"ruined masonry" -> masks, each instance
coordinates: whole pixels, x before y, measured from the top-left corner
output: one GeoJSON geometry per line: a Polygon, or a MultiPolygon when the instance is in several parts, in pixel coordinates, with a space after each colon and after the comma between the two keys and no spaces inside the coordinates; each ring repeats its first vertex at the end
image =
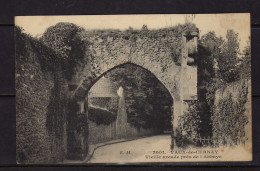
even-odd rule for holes
{"type": "MultiPolygon", "coordinates": [[[[173,102],[172,118],[173,134],[178,125],[178,119],[186,109],[185,101],[197,100],[197,68],[194,56],[197,50],[198,32],[196,29],[187,30],[185,25],[180,27],[162,31],[154,30],[143,30],[136,33],[132,37],[121,31],[113,32],[109,31],[98,32],[82,30],[76,32],[73,40],[80,39],[84,45],[86,50],[82,54],[82,59],[77,63],[75,69],[67,70],[73,74],[69,80],[65,77],[58,63],[55,67],[55,72],[51,71],[48,67],[55,62],[49,62],[43,61],[49,58],[56,55],[51,48],[32,38],[22,33],[16,33],[16,75],[17,103],[16,107],[17,113],[17,161],[21,163],[25,162],[29,163],[60,162],[66,159],[79,160],[83,160],[88,154],[88,130],[87,119],[88,102],[87,102],[89,91],[96,81],[100,79],[104,73],[108,72],[114,68],[127,63],[134,64],[151,72],[167,89],[172,96],[173,102]]],[[[79,51],[72,51],[76,53],[79,51]]]]}

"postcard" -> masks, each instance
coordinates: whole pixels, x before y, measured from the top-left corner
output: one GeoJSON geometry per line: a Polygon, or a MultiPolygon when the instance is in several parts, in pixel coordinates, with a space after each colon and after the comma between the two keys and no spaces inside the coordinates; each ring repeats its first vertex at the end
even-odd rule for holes
{"type": "Polygon", "coordinates": [[[168,14],[132,15],[17,16],[15,17],[16,89],[16,147],[18,164],[79,164],[102,163],[118,164],[151,163],[165,162],[169,163],[188,162],[209,162],[252,161],[252,119],[251,74],[250,21],[250,13],[227,13],[225,14],[168,14]]]}

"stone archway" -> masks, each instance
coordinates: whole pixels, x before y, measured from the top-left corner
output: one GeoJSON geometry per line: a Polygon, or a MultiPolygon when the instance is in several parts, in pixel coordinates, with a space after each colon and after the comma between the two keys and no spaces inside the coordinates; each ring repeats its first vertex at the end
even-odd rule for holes
{"type": "Polygon", "coordinates": [[[100,76],[91,87],[85,99],[88,104],[85,108],[85,112],[88,112],[89,126],[89,142],[93,144],[94,143],[121,138],[130,138],[148,135],[154,135],[160,133],[167,126],[168,131],[172,129],[172,125],[171,118],[172,120],[173,99],[169,91],[150,71],[139,66],[128,62],[128,63],[121,64],[107,71],[100,76]],[[137,115],[144,117],[149,115],[149,119],[142,119],[138,122],[135,120],[137,115]],[[165,124],[159,124],[163,122],[165,124]]]}
{"type": "Polygon", "coordinates": [[[130,64],[137,67],[141,68],[146,71],[155,76],[160,83],[161,83],[170,95],[172,99],[172,115],[171,119],[173,120],[174,116],[174,107],[176,107],[175,103],[175,99],[173,95],[167,87],[156,77],[154,73],[149,70],[148,69],[138,65],[131,62],[126,62],[115,66],[109,69],[97,77],[95,80],[91,81],[87,78],[82,82],[87,82],[91,84],[82,84],[86,86],[85,90],[81,87],[77,89],[72,99],[71,98],[71,103],[72,104],[68,105],[72,107],[70,112],[75,114],[69,119],[70,124],[69,122],[68,126],[69,127],[68,136],[68,142],[71,142],[71,144],[68,143],[68,154],[73,154],[68,158],[75,158],[82,159],[86,156],[88,149],[87,145],[88,131],[87,126],[83,122],[87,123],[88,117],[86,113],[87,113],[88,107],[86,99],[87,99],[88,93],[92,86],[106,74],[119,67],[130,64]],[[79,123],[81,122],[82,123],[75,128],[75,123],[79,123]],[[74,131],[70,130],[70,128],[75,130],[74,131]],[[70,125],[74,125],[71,128],[70,125]]]}
{"type": "MultiPolygon", "coordinates": [[[[160,39],[152,37],[136,37],[134,41],[127,39],[124,37],[100,37],[100,35],[94,35],[86,37],[86,40],[89,41],[87,51],[83,60],[76,68],[76,71],[73,77],[68,83],[69,89],[70,103],[68,115],[68,153],[69,158],[77,158],[82,159],[86,156],[88,149],[86,141],[87,131],[86,127],[82,122],[87,119],[84,114],[86,109],[85,98],[89,90],[96,81],[105,73],[120,65],[130,63],[141,67],[149,71],[164,85],[171,95],[174,101],[172,113],[172,122],[173,127],[176,127],[178,123],[178,117],[182,115],[183,111],[183,100],[196,100],[197,90],[197,67],[194,65],[189,65],[190,61],[189,55],[196,53],[197,43],[197,33],[188,34],[184,33],[179,38],[171,37],[165,40],[163,35],[160,39]],[[173,57],[173,46],[176,41],[180,47],[180,53],[176,53],[173,57]],[[75,127],[75,123],[79,122],[82,123],[75,127]],[[178,54],[177,60],[175,62],[176,54],[178,54]]],[[[172,139],[172,148],[174,145],[173,140],[174,134],[173,130],[172,139]]]]}
{"type": "MultiPolygon", "coordinates": [[[[197,92],[197,68],[195,60],[196,56],[192,56],[196,51],[198,34],[196,26],[191,24],[178,25],[178,26],[153,30],[144,29],[138,30],[129,29],[124,31],[116,30],[85,30],[69,23],[61,23],[54,27],[50,27],[40,40],[32,39],[28,36],[22,33],[16,34],[22,36],[19,39],[18,47],[22,49],[17,55],[20,68],[17,73],[17,78],[27,82],[33,81],[35,89],[27,89],[28,85],[20,84],[18,88],[19,92],[18,97],[21,103],[17,104],[20,108],[18,116],[22,116],[16,120],[21,123],[30,120],[34,120],[40,116],[41,127],[37,127],[37,132],[33,127],[29,127],[28,141],[32,141],[36,145],[40,143],[39,148],[35,149],[29,156],[28,161],[41,161],[52,156],[50,161],[57,159],[64,160],[63,155],[67,154],[67,159],[84,159],[88,152],[88,148],[86,138],[88,134],[86,123],[87,118],[84,114],[86,110],[84,102],[89,89],[100,76],[107,71],[119,65],[130,63],[140,66],[154,74],[159,81],[165,86],[174,99],[174,108],[172,112],[173,122],[173,126],[178,126],[178,118],[182,115],[184,108],[183,102],[186,100],[196,100],[197,92]],[[32,99],[32,94],[35,100],[30,107],[30,112],[24,109],[24,99],[32,99]],[[35,138],[30,135],[38,135],[38,131],[42,132],[42,138],[35,138]],[[28,118],[22,115],[31,112],[37,114],[33,117],[28,114],[28,118]],[[64,33],[64,37],[60,37],[60,32],[64,33]],[[58,129],[54,125],[61,125],[58,129]],[[47,125],[46,122],[55,123],[47,125]],[[42,85],[42,80],[47,83],[42,85]],[[53,93],[54,89],[59,89],[53,93]],[[36,89],[39,93],[34,93],[36,89]],[[56,104],[61,104],[58,108],[56,104]],[[54,38],[57,42],[53,43],[54,38]],[[57,151],[53,153],[53,149],[57,151]]],[[[21,146],[18,150],[21,154],[24,147],[28,152],[31,151],[28,147],[21,146]]],[[[27,142],[20,136],[19,143],[27,144],[27,142]]],[[[26,126],[18,126],[19,129],[27,130],[26,126]]],[[[24,135],[21,131],[18,135],[24,135]]]]}

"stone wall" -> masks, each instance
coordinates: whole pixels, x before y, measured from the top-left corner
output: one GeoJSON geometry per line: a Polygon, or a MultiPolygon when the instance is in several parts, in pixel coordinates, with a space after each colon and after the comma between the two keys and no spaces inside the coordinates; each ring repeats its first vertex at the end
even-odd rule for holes
{"type": "MultiPolygon", "coordinates": [[[[124,32],[117,32],[107,30],[109,31],[97,32],[84,32],[78,33],[82,39],[89,42],[88,48],[89,52],[86,58],[91,56],[91,60],[83,66],[81,63],[77,70],[72,82],[73,84],[82,82],[82,84],[78,84],[78,88],[88,89],[90,87],[82,87],[83,82],[91,82],[97,79],[102,74],[119,65],[129,62],[142,67],[150,71],[169,89],[171,93],[177,94],[177,83],[167,78],[179,79],[176,76],[180,69],[178,62],[174,62],[175,56],[180,56],[182,47],[181,41],[181,34],[178,35],[174,34],[174,30],[169,32],[165,31],[165,36],[158,31],[153,34],[151,30],[146,33],[133,33],[134,39],[129,36],[127,37],[124,32]],[[93,74],[91,78],[86,76],[90,70],[93,74]],[[87,81],[86,78],[91,80],[87,81]]],[[[87,85],[91,87],[91,84],[87,85]]]]}
{"type": "Polygon", "coordinates": [[[54,93],[60,93],[58,84],[55,85],[55,80],[62,80],[53,77],[59,73],[54,74],[45,70],[44,66],[41,65],[41,57],[45,57],[38,52],[42,50],[48,53],[43,55],[50,55],[50,49],[42,45],[34,39],[16,30],[16,37],[18,40],[16,46],[16,126],[17,130],[16,134],[17,154],[17,163],[55,163],[63,160],[66,151],[65,134],[66,132],[63,117],[56,114],[57,110],[57,104],[55,105],[56,111],[51,108],[52,103],[61,103],[61,96],[54,93]],[[41,49],[34,49],[36,44],[38,44],[41,49]],[[57,128],[57,124],[61,124],[60,130],[57,128]],[[51,125],[53,123],[57,123],[55,124],[51,125]],[[50,118],[55,117],[57,118],[50,118]]]}
{"type": "MultiPolygon", "coordinates": [[[[50,31],[50,35],[44,35],[46,39],[42,38],[40,40],[33,38],[21,33],[21,31],[16,31],[16,73],[17,107],[17,162],[33,163],[54,162],[62,161],[65,155],[71,159],[83,159],[87,154],[88,149],[87,110],[85,99],[91,86],[105,73],[111,69],[125,63],[131,63],[142,67],[153,73],[158,79],[169,91],[174,101],[174,112],[171,119],[176,120],[182,113],[182,105],[183,101],[182,92],[182,77],[183,70],[182,66],[187,65],[184,59],[187,59],[189,54],[187,44],[192,38],[186,39],[182,32],[196,32],[197,30],[193,24],[179,25],[175,27],[156,30],[148,30],[147,28],[140,30],[136,30],[130,29],[125,31],[109,30],[87,31],[83,29],[78,29],[74,24],[57,24],[57,27],[52,27],[56,32],[50,31]],[[66,34],[66,29],[73,30],[72,34],[66,34]],[[67,50],[65,54],[59,51],[63,49],[67,50]],[[63,32],[66,39],[61,38],[63,32]],[[62,41],[58,42],[59,48],[56,41],[62,41]]],[[[186,89],[189,90],[196,89],[195,84],[187,84],[186,89]]],[[[197,71],[196,66],[194,66],[193,74],[197,71]]],[[[190,98],[189,93],[186,97],[190,98]]]]}
{"type": "Polygon", "coordinates": [[[164,29],[152,30],[145,29],[137,30],[130,29],[125,31],[113,30],[101,30],[87,31],[83,30],[76,33],[76,37],[78,37],[83,41],[86,46],[86,52],[81,62],[77,64],[74,75],[69,83],[72,88],[70,93],[78,103],[84,103],[84,99],[90,88],[103,74],[123,64],[129,63],[134,64],[150,71],[168,90],[174,100],[173,115],[173,125],[177,125],[179,117],[183,112],[183,100],[196,100],[197,88],[197,69],[196,64],[192,65],[188,65],[188,58],[191,58],[196,50],[197,45],[198,31],[195,25],[191,24],[186,24],[164,29]],[[188,79],[183,79],[185,76],[184,72],[186,72],[187,78],[188,79]],[[185,82],[185,90],[183,90],[184,80],[185,82]],[[187,74],[190,70],[193,74],[187,74]],[[195,32],[196,34],[190,34],[195,32]]]}
{"type": "MultiPolygon", "coordinates": [[[[71,94],[77,94],[77,91],[82,92],[87,91],[92,85],[101,75],[122,64],[129,63],[135,64],[153,73],[158,79],[169,91],[175,100],[180,100],[180,86],[181,68],[184,64],[188,71],[192,71],[193,75],[196,76],[196,65],[192,66],[187,66],[187,60],[189,53],[193,53],[196,51],[197,35],[188,39],[185,38],[186,34],[182,34],[185,32],[197,32],[195,25],[190,24],[186,25],[179,25],[175,27],[155,30],[128,30],[124,31],[114,30],[104,30],[86,31],[84,30],[77,32],[75,37],[79,37],[84,42],[86,51],[85,56],[75,69],[75,74],[70,83],[76,86],[75,87],[71,94]],[[188,70],[190,68],[194,68],[195,69],[188,70]]],[[[185,80],[187,84],[186,86],[188,90],[196,88],[196,84],[193,83],[196,77],[191,78],[193,79],[185,80]],[[192,84],[189,85],[190,80],[192,84]]],[[[191,96],[196,95],[196,92],[190,92],[191,96]]]]}

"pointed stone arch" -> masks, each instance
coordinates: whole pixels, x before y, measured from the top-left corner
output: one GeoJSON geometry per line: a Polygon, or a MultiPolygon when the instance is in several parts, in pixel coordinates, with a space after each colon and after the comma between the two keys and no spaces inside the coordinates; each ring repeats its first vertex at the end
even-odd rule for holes
{"type": "MultiPolygon", "coordinates": [[[[135,65],[148,71],[157,78],[168,91],[173,100],[172,121],[173,129],[178,125],[178,117],[182,115],[183,111],[183,100],[187,99],[191,100],[196,98],[196,92],[189,92],[189,88],[196,89],[197,86],[196,81],[197,68],[193,66],[192,67],[187,65],[188,56],[190,52],[194,52],[197,46],[197,35],[195,34],[191,36],[187,40],[185,33],[182,36],[182,41],[180,58],[182,63],[178,64],[173,60],[171,54],[173,50],[167,47],[160,46],[161,49],[157,49],[157,45],[147,45],[147,49],[144,49],[143,44],[145,44],[146,39],[141,40],[137,40],[135,44],[125,40],[116,40],[126,47],[122,49],[116,49],[120,52],[114,54],[114,56],[109,56],[113,53],[106,51],[111,51],[110,45],[106,45],[105,40],[96,37],[94,44],[88,51],[88,57],[92,55],[91,60],[86,60],[87,62],[80,64],[76,73],[73,78],[68,84],[70,92],[70,98],[71,108],[69,109],[68,138],[68,153],[71,158],[77,158],[82,159],[88,154],[88,148],[86,139],[87,137],[87,130],[84,130],[84,125],[77,129],[74,125],[79,120],[83,121],[88,119],[84,114],[87,109],[85,99],[91,87],[104,75],[108,72],[120,66],[127,64],[135,65]],[[192,74],[193,80],[186,79],[185,77],[191,77],[192,74]],[[103,43],[101,46],[100,42],[103,43]]],[[[173,130],[172,139],[172,148],[174,145],[173,136],[174,138],[174,132],[173,130]]]]}

